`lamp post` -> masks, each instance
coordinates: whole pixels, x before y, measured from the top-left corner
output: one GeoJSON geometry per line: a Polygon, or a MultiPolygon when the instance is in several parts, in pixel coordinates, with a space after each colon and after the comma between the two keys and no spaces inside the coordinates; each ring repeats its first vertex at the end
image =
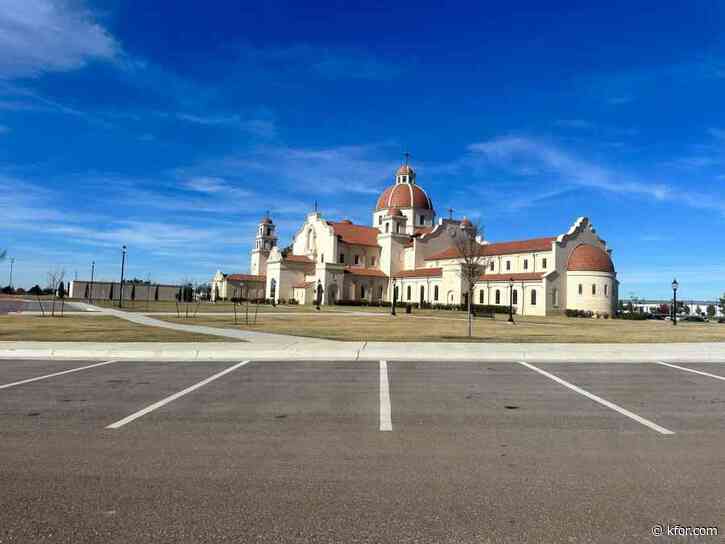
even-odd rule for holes
{"type": "Polygon", "coordinates": [[[92,261],[91,279],[90,283],[89,294],[89,298],[88,296],[89,303],[92,303],[93,297],[94,279],[95,265],[95,261],[92,261]]]}
{"type": "Polygon", "coordinates": [[[125,244],[122,248],[122,259],[121,274],[120,283],[119,304],[119,308],[122,308],[123,294],[124,275],[125,263],[127,248],[125,244]]]}
{"type": "Polygon", "coordinates": [[[677,326],[677,292],[679,285],[676,279],[674,279],[671,285],[673,290],[673,308],[672,312],[673,322],[673,326],[677,326]]]}
{"type": "Polygon", "coordinates": [[[396,315],[396,311],[395,307],[397,300],[397,295],[396,278],[394,277],[393,276],[392,285],[391,309],[391,315],[394,316],[396,315]]]}
{"type": "Polygon", "coordinates": [[[510,302],[509,309],[509,315],[508,322],[512,323],[514,322],[513,315],[513,287],[514,283],[513,278],[510,278],[508,283],[509,285],[510,302]]]}
{"type": "Polygon", "coordinates": [[[13,271],[15,259],[16,258],[12,257],[10,259],[10,271],[9,286],[12,293],[13,285],[13,271]]]}
{"type": "Polygon", "coordinates": [[[320,280],[318,279],[317,285],[316,288],[316,298],[315,296],[316,310],[318,311],[320,310],[320,306],[322,302],[322,298],[323,294],[324,291],[320,280]]]}

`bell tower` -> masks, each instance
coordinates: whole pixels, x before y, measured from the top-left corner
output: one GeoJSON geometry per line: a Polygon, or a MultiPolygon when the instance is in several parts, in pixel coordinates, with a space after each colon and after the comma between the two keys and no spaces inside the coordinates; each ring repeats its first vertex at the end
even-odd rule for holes
{"type": "Polygon", "coordinates": [[[250,273],[253,275],[266,275],[267,265],[267,260],[271,251],[277,244],[276,228],[268,213],[259,223],[255,240],[255,245],[251,253],[250,273]]]}

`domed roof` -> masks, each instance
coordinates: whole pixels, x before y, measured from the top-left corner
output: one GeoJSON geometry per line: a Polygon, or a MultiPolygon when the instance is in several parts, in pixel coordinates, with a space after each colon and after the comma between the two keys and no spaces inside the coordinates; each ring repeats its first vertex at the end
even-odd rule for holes
{"type": "Polygon", "coordinates": [[[403,215],[400,209],[393,207],[395,208],[390,208],[388,211],[388,215],[393,216],[399,216],[403,215]]]}
{"type": "Polygon", "coordinates": [[[569,258],[567,266],[567,271],[580,271],[601,272],[614,273],[615,271],[611,258],[607,252],[597,247],[587,244],[582,244],[574,249],[569,258]]]}
{"type": "Polygon", "coordinates": [[[472,226],[472,222],[466,217],[465,216],[461,223],[460,222],[461,227],[470,227],[472,226]]]}
{"type": "Polygon", "coordinates": [[[377,202],[376,210],[378,210],[395,207],[398,208],[416,208],[429,210],[433,209],[432,202],[425,191],[418,185],[406,183],[402,183],[391,186],[384,190],[377,202]]]}
{"type": "Polygon", "coordinates": [[[408,164],[404,164],[400,166],[396,172],[396,175],[412,175],[415,173],[411,166],[410,167],[408,164]]]}

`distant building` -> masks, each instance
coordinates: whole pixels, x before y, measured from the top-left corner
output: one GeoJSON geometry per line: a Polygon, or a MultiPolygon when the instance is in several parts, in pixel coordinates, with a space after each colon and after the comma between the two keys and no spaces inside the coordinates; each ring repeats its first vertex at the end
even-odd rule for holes
{"type": "MultiPolygon", "coordinates": [[[[711,304],[715,309],[715,317],[721,317],[725,316],[719,305],[719,300],[714,300],[710,301],[704,300],[678,300],[679,313],[683,313],[689,315],[707,315],[707,309],[711,304]]],[[[634,299],[621,301],[626,310],[631,306],[634,312],[645,313],[660,313],[660,309],[665,305],[669,308],[672,304],[672,299],[653,299],[649,300],[639,299],[634,299]]]]}
{"type": "MultiPolygon", "coordinates": [[[[457,249],[456,239],[466,235],[472,224],[466,219],[437,219],[431,198],[417,183],[415,170],[405,163],[396,171],[394,184],[382,192],[372,213],[372,226],[358,225],[348,220],[328,221],[318,211],[310,212],[294,237],[290,251],[279,251],[273,221],[267,216],[259,223],[254,247],[251,253],[250,276],[216,274],[212,283],[212,297],[232,298],[232,289],[254,289],[263,281],[265,299],[295,299],[300,304],[313,304],[318,283],[324,290],[322,304],[334,304],[341,301],[399,301],[404,303],[465,304],[468,296],[461,272],[463,260],[457,249]]],[[[484,270],[470,295],[474,304],[506,306],[512,303],[516,313],[526,315],[550,315],[573,309],[612,314],[616,311],[619,285],[610,250],[586,217],[581,217],[563,234],[532,239],[494,243],[478,240],[484,270]]]]}

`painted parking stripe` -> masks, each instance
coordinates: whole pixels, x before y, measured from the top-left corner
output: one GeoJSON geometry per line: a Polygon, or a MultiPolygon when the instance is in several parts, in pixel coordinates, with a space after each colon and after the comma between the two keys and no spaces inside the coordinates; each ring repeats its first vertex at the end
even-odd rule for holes
{"type": "Polygon", "coordinates": [[[111,360],[76,368],[36,377],[23,380],[6,384],[0,385],[0,389],[4,389],[21,385],[58,376],[93,368],[118,362],[115,360],[111,360]]]}
{"type": "Polygon", "coordinates": [[[519,361],[520,364],[543,375],[564,386],[594,401],[619,413],[664,435],[672,435],[676,433],[627,410],[615,404],[589,392],[548,372],[543,370],[523,361],[519,361]]]}
{"type": "Polygon", "coordinates": [[[725,376],[717,375],[685,367],[663,362],[656,362],[658,364],[689,372],[709,377],[725,381],[725,376]]]}
{"type": "Polygon", "coordinates": [[[118,429],[135,420],[173,401],[233,371],[251,362],[248,360],[236,364],[193,385],[183,390],[173,394],[122,419],[107,426],[106,429],[118,429]]]}
{"type": "Polygon", "coordinates": [[[391,410],[391,406],[389,388],[389,383],[387,361],[381,359],[380,364],[380,391],[379,395],[380,413],[380,418],[379,423],[380,427],[380,431],[392,431],[391,410]]]}

